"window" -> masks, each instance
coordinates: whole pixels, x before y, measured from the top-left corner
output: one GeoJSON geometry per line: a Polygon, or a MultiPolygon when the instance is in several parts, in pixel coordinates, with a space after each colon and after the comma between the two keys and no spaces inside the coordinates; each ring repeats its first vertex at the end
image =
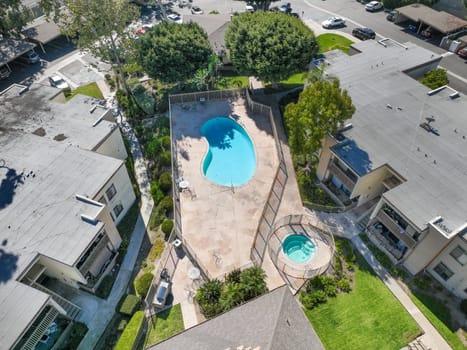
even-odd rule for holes
{"type": "Polygon", "coordinates": [[[450,254],[459,264],[463,266],[464,265],[467,263],[467,255],[465,251],[462,247],[458,246],[456,248],[452,250],[450,254]]]}
{"type": "Polygon", "coordinates": [[[107,200],[106,200],[104,195],[97,201],[105,205],[107,205],[107,200]]]}
{"type": "Polygon", "coordinates": [[[116,217],[118,217],[121,213],[123,211],[123,207],[120,203],[116,205],[113,210],[115,214],[116,217]]]}
{"type": "Polygon", "coordinates": [[[446,281],[447,280],[454,274],[444,263],[440,262],[434,269],[434,270],[442,279],[446,281]]]}
{"type": "Polygon", "coordinates": [[[109,201],[115,196],[117,192],[113,183],[106,191],[106,194],[109,201]]]}

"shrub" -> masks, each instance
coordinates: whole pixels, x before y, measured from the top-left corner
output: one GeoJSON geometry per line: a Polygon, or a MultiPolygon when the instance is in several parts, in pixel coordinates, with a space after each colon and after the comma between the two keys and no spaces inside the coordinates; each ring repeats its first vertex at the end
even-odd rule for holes
{"type": "Polygon", "coordinates": [[[148,259],[152,262],[153,262],[162,255],[162,253],[165,247],[165,242],[162,240],[158,239],[153,245],[150,250],[148,259]]]}
{"type": "Polygon", "coordinates": [[[347,270],[352,271],[356,270],[355,269],[355,264],[352,262],[347,262],[346,265],[347,270]]]}
{"type": "Polygon", "coordinates": [[[159,182],[154,181],[151,183],[150,190],[151,194],[153,198],[155,204],[159,203],[162,199],[164,196],[164,194],[161,189],[158,183],[159,182]]]}
{"type": "Polygon", "coordinates": [[[303,292],[302,291],[301,297],[301,301],[304,306],[308,309],[312,309],[316,306],[327,301],[327,297],[325,292],[321,290],[317,290],[309,293],[303,292]]]}
{"type": "Polygon", "coordinates": [[[97,289],[95,294],[100,298],[105,299],[108,297],[112,289],[115,280],[114,276],[113,276],[109,274],[109,275],[104,276],[103,280],[102,280],[97,289]]]}
{"type": "Polygon", "coordinates": [[[136,278],[134,282],[135,291],[141,298],[145,298],[147,293],[149,289],[153,278],[153,274],[151,273],[144,273],[144,274],[136,278]]]}
{"type": "Polygon", "coordinates": [[[168,213],[173,211],[173,200],[172,196],[165,196],[160,202],[159,204],[162,210],[168,213]]]}
{"type": "Polygon", "coordinates": [[[118,322],[117,330],[121,332],[124,330],[128,323],[129,322],[125,319],[121,319],[119,323],[118,322]]]}
{"type": "Polygon", "coordinates": [[[265,272],[260,268],[255,266],[249,268],[242,271],[240,275],[240,280],[241,290],[245,300],[249,300],[250,299],[258,296],[264,293],[268,290],[266,282],[266,276],[265,272]]]}
{"type": "Polygon", "coordinates": [[[160,175],[158,183],[159,183],[159,187],[164,193],[168,193],[172,188],[172,181],[171,174],[167,172],[165,172],[160,175]]]}
{"type": "Polygon", "coordinates": [[[225,277],[225,282],[228,283],[240,283],[240,280],[241,270],[237,268],[228,273],[225,277]]]}
{"type": "Polygon", "coordinates": [[[324,290],[325,294],[329,297],[336,297],[337,295],[337,289],[335,285],[326,285],[324,288],[324,290]]]}
{"type": "Polygon", "coordinates": [[[114,350],[124,350],[133,349],[136,338],[143,323],[144,319],[144,311],[137,311],[132,317],[125,328],[114,350]]]}
{"type": "Polygon", "coordinates": [[[223,311],[222,307],[219,302],[223,287],[222,282],[217,279],[206,281],[198,290],[195,296],[195,299],[198,303],[204,315],[208,318],[215,316],[223,311]]]}
{"type": "Polygon", "coordinates": [[[352,290],[350,283],[347,279],[342,279],[337,283],[337,287],[341,292],[348,293],[352,290]]]}
{"type": "Polygon", "coordinates": [[[169,151],[164,151],[164,152],[160,154],[159,161],[160,165],[164,167],[170,167],[171,165],[171,152],[169,151]]]}
{"type": "Polygon", "coordinates": [[[167,236],[171,233],[172,230],[174,225],[173,221],[168,219],[169,220],[164,220],[161,226],[161,229],[163,233],[167,236]]]}
{"type": "Polygon", "coordinates": [[[121,304],[118,310],[118,312],[124,315],[132,316],[137,310],[140,306],[141,302],[140,298],[135,295],[129,294],[125,296],[124,297],[123,301],[121,304]]]}
{"type": "Polygon", "coordinates": [[[208,13],[211,14],[219,14],[219,11],[215,10],[212,10],[208,13]]]}
{"type": "Polygon", "coordinates": [[[430,290],[430,289],[432,285],[432,280],[429,276],[425,275],[422,276],[413,278],[413,284],[420,289],[425,290],[430,290]]]}
{"type": "Polygon", "coordinates": [[[163,222],[166,217],[166,214],[164,210],[163,211],[159,205],[154,207],[150,217],[149,226],[151,230],[156,230],[159,225],[163,222]]]}
{"type": "Polygon", "coordinates": [[[467,299],[463,299],[460,304],[460,308],[465,315],[467,315],[467,299]]]}
{"type": "Polygon", "coordinates": [[[307,288],[309,291],[316,290],[325,290],[327,286],[328,287],[332,286],[336,286],[337,280],[336,278],[332,276],[322,275],[318,275],[311,279],[308,284],[307,288]]]}
{"type": "Polygon", "coordinates": [[[449,81],[446,70],[441,68],[437,68],[433,70],[432,70],[425,74],[424,78],[420,79],[421,83],[428,87],[432,89],[435,89],[448,84],[450,82],[449,81]]]}

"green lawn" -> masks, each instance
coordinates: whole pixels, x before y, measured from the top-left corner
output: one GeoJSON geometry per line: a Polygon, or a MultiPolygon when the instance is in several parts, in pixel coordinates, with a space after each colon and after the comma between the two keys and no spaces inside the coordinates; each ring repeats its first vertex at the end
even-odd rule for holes
{"type": "Polygon", "coordinates": [[[81,94],[100,99],[104,99],[103,95],[97,84],[98,83],[93,82],[86,85],[81,86],[71,92],[71,96],[70,94],[66,99],[68,100],[72,99],[75,95],[80,94],[81,94]]]}
{"type": "Polygon", "coordinates": [[[350,45],[354,42],[342,36],[335,34],[328,33],[326,34],[318,35],[317,39],[319,44],[319,53],[323,53],[331,50],[338,49],[348,53],[350,45]]]}
{"type": "Polygon", "coordinates": [[[406,345],[422,332],[416,323],[378,277],[374,273],[361,256],[357,256],[357,261],[355,275],[355,288],[350,294],[340,294],[335,298],[330,298],[327,303],[310,310],[304,310],[306,314],[327,350],[385,349],[390,350],[399,349],[406,345]]]}
{"type": "Polygon", "coordinates": [[[446,306],[439,300],[423,293],[417,293],[419,292],[410,295],[412,300],[442,336],[454,350],[460,350],[465,349],[465,347],[459,338],[451,328],[451,318],[450,313],[446,306]]]}
{"type": "Polygon", "coordinates": [[[303,72],[297,73],[291,76],[287,79],[279,82],[277,88],[273,88],[271,83],[269,82],[265,82],[263,83],[265,87],[265,94],[270,94],[290,90],[304,85],[308,72],[309,71],[305,71],[303,72]]]}
{"type": "Polygon", "coordinates": [[[150,346],[160,342],[174,335],[183,331],[184,326],[180,303],[160,313],[153,317],[153,322],[150,322],[148,326],[148,331],[144,348],[146,348],[150,346]]]}
{"type": "Polygon", "coordinates": [[[216,86],[216,89],[231,89],[248,87],[249,82],[248,80],[248,76],[239,75],[235,72],[227,71],[225,71],[221,73],[221,78],[216,86]]]}

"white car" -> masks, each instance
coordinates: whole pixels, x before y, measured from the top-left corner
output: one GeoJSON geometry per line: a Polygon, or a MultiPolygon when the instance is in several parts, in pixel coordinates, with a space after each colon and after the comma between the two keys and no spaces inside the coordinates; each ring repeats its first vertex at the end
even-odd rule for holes
{"type": "Polygon", "coordinates": [[[67,82],[61,77],[57,75],[54,75],[49,77],[49,82],[52,87],[55,87],[59,89],[65,89],[69,88],[69,86],[67,82]]]}
{"type": "Polygon", "coordinates": [[[246,12],[255,12],[255,10],[256,10],[254,5],[250,3],[247,3],[245,7],[246,12]]]}
{"type": "Polygon", "coordinates": [[[167,16],[167,20],[174,23],[181,24],[183,23],[183,20],[181,16],[176,14],[170,14],[167,16]]]}
{"type": "Polygon", "coordinates": [[[200,15],[204,13],[202,9],[201,8],[197,6],[193,6],[191,9],[191,13],[193,14],[200,15]]]}
{"type": "Polygon", "coordinates": [[[340,17],[331,17],[326,20],[322,22],[322,27],[327,29],[332,28],[341,27],[345,25],[345,19],[340,17]]]}
{"type": "Polygon", "coordinates": [[[377,1],[372,1],[368,3],[365,6],[366,11],[373,12],[380,10],[383,8],[383,4],[381,2],[377,1]]]}
{"type": "Polygon", "coordinates": [[[169,282],[165,281],[161,281],[154,296],[153,302],[152,302],[155,307],[162,308],[164,307],[168,296],[170,292],[171,286],[169,282]]]}

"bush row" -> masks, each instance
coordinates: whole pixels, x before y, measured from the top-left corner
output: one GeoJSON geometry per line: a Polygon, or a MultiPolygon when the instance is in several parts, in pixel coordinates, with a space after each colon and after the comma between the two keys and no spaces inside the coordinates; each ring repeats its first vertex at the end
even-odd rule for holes
{"type": "Polygon", "coordinates": [[[135,290],[137,295],[142,298],[144,299],[145,298],[150,287],[151,283],[153,279],[153,274],[149,272],[141,275],[135,279],[134,284],[135,290]]]}
{"type": "Polygon", "coordinates": [[[141,327],[142,327],[144,319],[144,311],[136,311],[126,326],[114,350],[124,350],[133,349],[134,346],[137,339],[136,339],[141,327]]]}
{"type": "Polygon", "coordinates": [[[118,312],[124,315],[131,316],[138,310],[141,305],[141,300],[138,296],[130,294],[126,294],[122,299],[118,308],[118,312]]]}

